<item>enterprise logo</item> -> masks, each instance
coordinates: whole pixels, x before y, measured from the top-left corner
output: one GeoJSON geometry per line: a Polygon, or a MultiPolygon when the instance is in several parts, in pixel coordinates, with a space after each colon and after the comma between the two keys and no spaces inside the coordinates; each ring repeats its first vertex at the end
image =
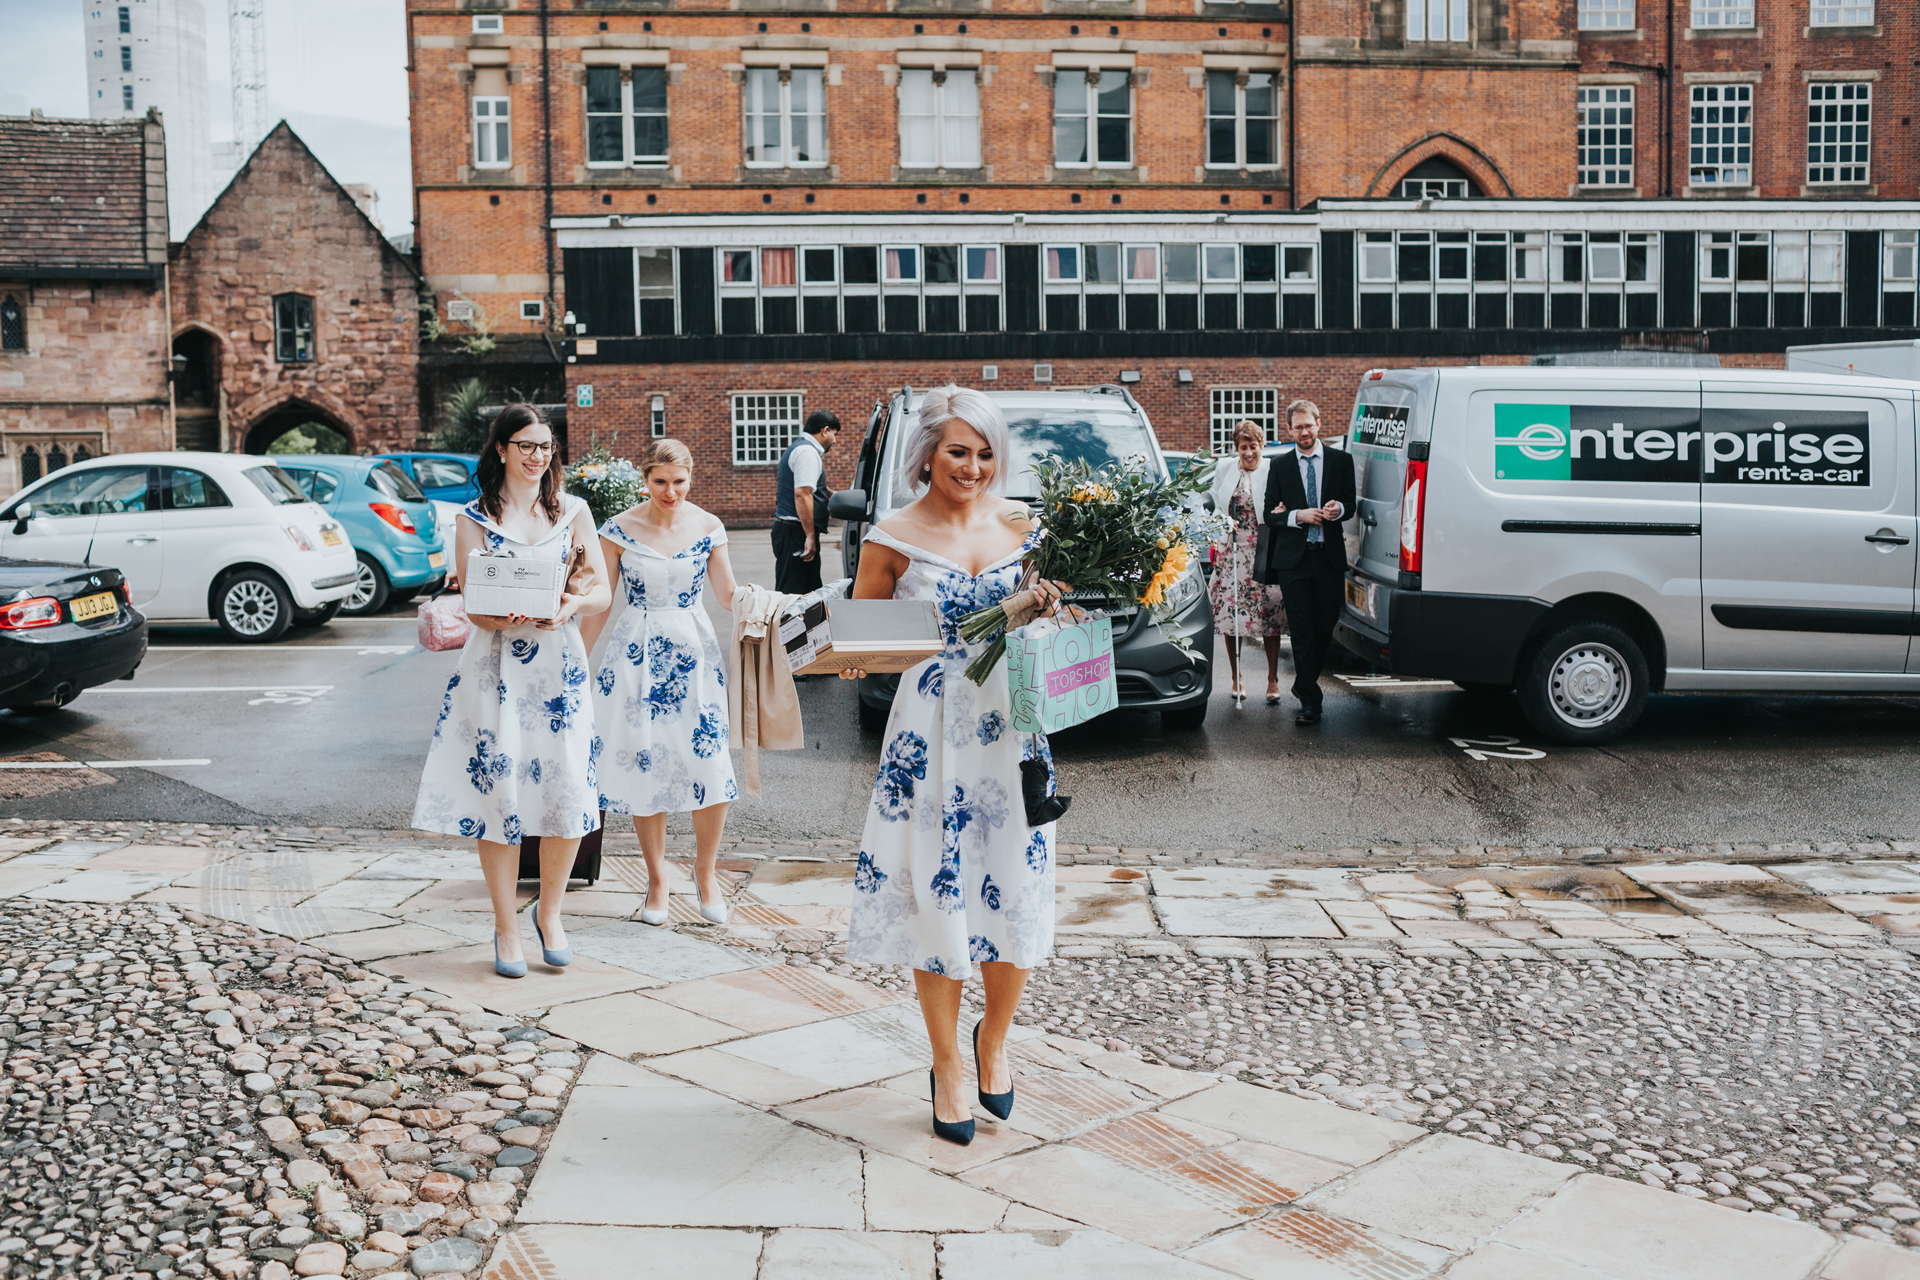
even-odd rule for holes
{"type": "Polygon", "coordinates": [[[1496,404],[1494,410],[1494,475],[1497,480],[1863,486],[1870,484],[1870,426],[1865,412],[1790,410],[1770,411],[1714,409],[1703,415],[1676,408],[1496,404]]]}

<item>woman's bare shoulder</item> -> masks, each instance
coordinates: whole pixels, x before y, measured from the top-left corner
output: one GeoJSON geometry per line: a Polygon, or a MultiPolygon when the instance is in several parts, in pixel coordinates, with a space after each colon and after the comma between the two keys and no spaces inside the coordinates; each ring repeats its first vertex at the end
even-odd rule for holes
{"type": "Polygon", "coordinates": [[[1001,515],[1008,523],[1024,530],[1035,526],[1039,523],[1036,515],[1026,502],[1016,499],[1004,499],[1001,515]]]}

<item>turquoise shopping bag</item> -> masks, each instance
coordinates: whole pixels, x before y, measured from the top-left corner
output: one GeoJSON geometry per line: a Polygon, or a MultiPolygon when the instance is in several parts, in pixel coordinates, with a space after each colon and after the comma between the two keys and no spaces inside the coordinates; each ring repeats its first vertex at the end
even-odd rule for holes
{"type": "Polygon", "coordinates": [[[1014,729],[1021,732],[1054,732],[1091,719],[1117,707],[1117,689],[1114,675],[1111,620],[1101,619],[1056,627],[1034,626],[1022,629],[1030,634],[1008,636],[1007,663],[1012,696],[1014,729]]]}

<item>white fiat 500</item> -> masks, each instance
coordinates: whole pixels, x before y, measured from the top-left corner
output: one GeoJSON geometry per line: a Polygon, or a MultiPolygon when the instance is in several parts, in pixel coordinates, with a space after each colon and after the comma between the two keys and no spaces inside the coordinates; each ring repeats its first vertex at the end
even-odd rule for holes
{"type": "Polygon", "coordinates": [[[132,605],[151,620],[214,620],[236,641],[265,642],[279,639],[292,626],[317,626],[331,619],[353,586],[356,570],[355,550],[344,529],[306,496],[268,457],[218,453],[156,452],[101,457],[70,465],[24,488],[0,507],[0,557],[112,566],[126,577],[132,605]]]}

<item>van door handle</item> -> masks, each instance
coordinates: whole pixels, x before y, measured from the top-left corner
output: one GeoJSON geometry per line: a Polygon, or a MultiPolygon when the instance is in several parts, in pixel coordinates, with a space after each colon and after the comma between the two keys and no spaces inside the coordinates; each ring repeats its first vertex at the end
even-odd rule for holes
{"type": "Polygon", "coordinates": [[[157,535],[137,535],[126,540],[131,545],[142,545],[158,541],[157,535]]]}
{"type": "Polygon", "coordinates": [[[1895,545],[1907,545],[1911,540],[1884,529],[1878,532],[1866,536],[1865,541],[1876,544],[1895,545]]]}
{"type": "Polygon", "coordinates": [[[1371,528],[1377,526],[1377,518],[1371,514],[1362,509],[1360,516],[1362,523],[1371,528]]]}

